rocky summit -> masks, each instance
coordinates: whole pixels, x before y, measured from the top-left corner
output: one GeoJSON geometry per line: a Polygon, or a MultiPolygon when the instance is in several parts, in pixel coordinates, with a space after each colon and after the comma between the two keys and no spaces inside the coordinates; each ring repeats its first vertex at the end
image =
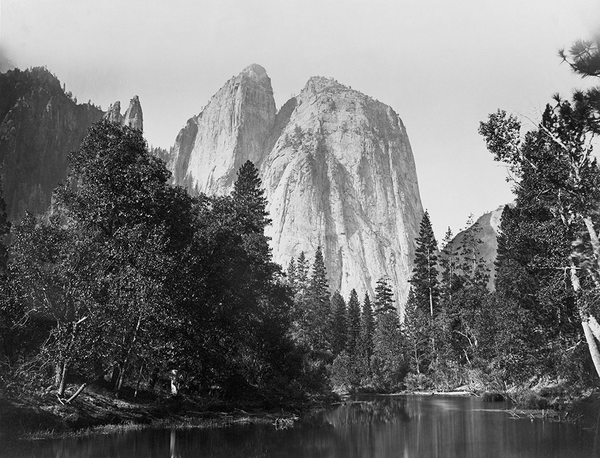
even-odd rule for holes
{"type": "Polygon", "coordinates": [[[143,114],[140,102],[137,95],[130,100],[129,106],[124,115],[121,115],[121,110],[120,101],[117,101],[109,106],[108,110],[103,116],[111,122],[115,122],[138,130],[143,131],[143,114]]]}
{"type": "Polygon", "coordinates": [[[403,304],[407,296],[416,236],[423,213],[413,155],[404,125],[392,108],[332,79],[316,77],[310,79],[298,96],[287,101],[277,113],[270,79],[263,67],[253,64],[229,80],[209,101],[199,114],[191,118],[179,133],[168,161],[174,175],[174,181],[194,192],[225,194],[231,190],[238,168],[247,160],[253,161],[260,171],[273,223],[268,230],[275,261],[285,266],[302,252],[311,260],[318,246],[323,248],[331,291],[338,290],[347,298],[352,288],[373,295],[376,282],[380,277],[388,277],[397,294],[398,304],[403,304]]]}

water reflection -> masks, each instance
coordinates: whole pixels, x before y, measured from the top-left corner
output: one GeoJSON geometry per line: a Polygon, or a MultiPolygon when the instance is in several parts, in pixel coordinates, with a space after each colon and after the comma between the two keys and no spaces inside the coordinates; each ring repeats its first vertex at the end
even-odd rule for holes
{"type": "Polygon", "coordinates": [[[104,436],[22,444],[18,448],[0,449],[0,456],[69,458],[111,457],[115,458],[144,457],[195,458],[202,457],[220,458],[253,457],[348,457],[406,458],[501,457],[505,458],[520,457],[577,457],[582,458],[596,456],[594,433],[572,425],[526,420],[514,420],[505,412],[500,411],[503,405],[495,403],[485,403],[475,398],[401,396],[368,398],[334,408],[315,412],[296,424],[293,428],[278,430],[269,425],[246,425],[222,429],[202,430],[187,429],[171,430],[143,430],[104,436]]]}

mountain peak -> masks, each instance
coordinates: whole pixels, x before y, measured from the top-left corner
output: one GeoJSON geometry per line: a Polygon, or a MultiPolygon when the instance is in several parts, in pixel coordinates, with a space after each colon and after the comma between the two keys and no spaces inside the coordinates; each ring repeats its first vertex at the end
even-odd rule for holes
{"type": "Polygon", "coordinates": [[[308,81],[305,86],[304,90],[309,90],[313,92],[323,92],[334,89],[337,90],[350,90],[352,89],[340,83],[333,78],[329,78],[320,76],[312,76],[308,81]]]}
{"type": "Polygon", "coordinates": [[[256,80],[267,79],[269,78],[265,69],[265,68],[258,64],[254,64],[256,63],[250,65],[243,70],[240,75],[247,75],[256,80]]]}
{"type": "Polygon", "coordinates": [[[130,101],[128,108],[125,113],[125,115],[121,115],[121,105],[119,100],[109,106],[108,110],[104,116],[108,121],[114,122],[134,128],[143,131],[143,117],[141,105],[138,97],[136,94],[130,101]]]}

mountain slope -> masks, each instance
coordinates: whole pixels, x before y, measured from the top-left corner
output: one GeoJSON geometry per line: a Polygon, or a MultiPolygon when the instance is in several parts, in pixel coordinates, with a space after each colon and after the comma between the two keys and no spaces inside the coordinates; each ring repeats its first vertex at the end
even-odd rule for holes
{"type": "MultiPolygon", "coordinates": [[[[16,69],[0,75],[0,170],[3,180],[3,188],[9,219],[18,221],[27,210],[36,213],[42,213],[49,208],[54,188],[66,178],[68,166],[67,158],[69,152],[77,148],[91,124],[100,120],[105,114],[101,109],[89,103],[81,104],[62,88],[58,79],[45,68],[38,67],[23,71],[16,69]]],[[[111,116],[120,116],[120,122],[143,129],[140,101],[135,97],[131,102],[128,111],[124,117],[119,114],[120,106],[118,102],[109,109],[111,116]]]]}

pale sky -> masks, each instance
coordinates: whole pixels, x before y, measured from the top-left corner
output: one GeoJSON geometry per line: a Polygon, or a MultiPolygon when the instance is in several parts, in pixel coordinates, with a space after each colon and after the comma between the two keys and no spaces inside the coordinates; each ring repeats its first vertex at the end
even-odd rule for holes
{"type": "Polygon", "coordinates": [[[143,0],[0,0],[0,50],[16,67],[47,66],[82,103],[90,100],[104,109],[119,99],[124,110],[134,95],[139,95],[144,114],[145,136],[151,145],[169,148],[188,119],[199,112],[209,99],[227,80],[254,62],[264,66],[271,78],[278,107],[301,90],[310,76],[329,76],[391,106],[404,121],[415,157],[423,207],[428,209],[439,242],[449,225],[455,233],[463,228],[469,214],[480,215],[512,200],[505,169],[493,161],[477,131],[479,123],[499,107],[518,115],[529,128],[556,91],[567,97],[574,87],[588,87],[593,81],[580,80],[557,56],[558,49],[600,31],[600,0],[143,0]]]}

